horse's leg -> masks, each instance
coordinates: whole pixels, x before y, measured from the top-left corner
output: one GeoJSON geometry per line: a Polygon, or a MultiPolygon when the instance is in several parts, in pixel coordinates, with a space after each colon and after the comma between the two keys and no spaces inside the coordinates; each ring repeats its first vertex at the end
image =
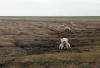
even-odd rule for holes
{"type": "Polygon", "coordinates": [[[69,43],[67,43],[68,47],[71,48],[69,43]]]}
{"type": "Polygon", "coordinates": [[[62,42],[59,46],[59,49],[63,49],[63,45],[62,42]]]}
{"type": "Polygon", "coordinates": [[[67,40],[66,44],[66,48],[71,48],[69,43],[68,42],[67,40]]]}
{"type": "Polygon", "coordinates": [[[64,47],[63,42],[61,45],[61,49],[65,48],[64,47]]]}
{"type": "Polygon", "coordinates": [[[61,43],[58,48],[61,49],[61,43]]]}

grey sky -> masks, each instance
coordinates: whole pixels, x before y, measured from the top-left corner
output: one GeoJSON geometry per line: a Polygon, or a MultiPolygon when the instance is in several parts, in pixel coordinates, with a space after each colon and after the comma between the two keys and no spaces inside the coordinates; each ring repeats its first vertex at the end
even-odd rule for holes
{"type": "Polygon", "coordinates": [[[100,16],[100,0],[1,0],[0,3],[0,16],[100,16]]]}

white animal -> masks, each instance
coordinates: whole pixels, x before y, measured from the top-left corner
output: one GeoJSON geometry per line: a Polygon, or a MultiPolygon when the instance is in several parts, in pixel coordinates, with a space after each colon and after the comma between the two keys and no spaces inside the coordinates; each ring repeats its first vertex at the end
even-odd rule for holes
{"type": "Polygon", "coordinates": [[[72,21],[70,22],[74,30],[80,30],[82,28],[78,26],[75,22],[72,21]]]}
{"type": "Polygon", "coordinates": [[[71,25],[76,27],[77,25],[76,26],[75,22],[71,21],[71,23],[70,21],[71,25]]]}
{"type": "Polygon", "coordinates": [[[69,29],[67,30],[71,31],[71,28],[67,26],[65,26],[65,29],[69,29]]]}
{"type": "Polygon", "coordinates": [[[71,31],[71,28],[69,26],[65,25],[61,25],[66,31],[66,29],[70,31],[71,31]]]}
{"type": "Polygon", "coordinates": [[[63,49],[65,45],[67,49],[68,48],[71,48],[69,42],[68,43],[68,38],[61,38],[61,40],[60,38],[61,42],[59,46],[59,49],[63,49]]]}

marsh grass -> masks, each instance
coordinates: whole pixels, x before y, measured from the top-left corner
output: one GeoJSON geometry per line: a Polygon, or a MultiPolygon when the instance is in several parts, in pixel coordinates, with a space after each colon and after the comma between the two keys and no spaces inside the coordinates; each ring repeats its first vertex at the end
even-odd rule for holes
{"type": "Polygon", "coordinates": [[[63,53],[58,53],[48,54],[34,55],[30,55],[17,58],[15,61],[16,62],[23,62],[21,63],[26,62],[57,62],[70,61],[80,61],[78,62],[85,61],[100,61],[100,54],[96,52],[80,53],[75,53],[61,52],[63,53]]]}

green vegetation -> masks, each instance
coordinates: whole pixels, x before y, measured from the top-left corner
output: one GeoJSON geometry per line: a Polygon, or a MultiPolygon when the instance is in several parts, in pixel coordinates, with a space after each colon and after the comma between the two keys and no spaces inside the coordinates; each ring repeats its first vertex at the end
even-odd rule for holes
{"type": "MultiPolygon", "coordinates": [[[[38,68],[42,67],[40,68],[47,68],[45,67],[53,68],[51,67],[56,68],[78,68],[91,67],[89,64],[89,63],[94,62],[94,63],[91,65],[95,64],[95,62],[97,63],[99,63],[100,61],[100,54],[98,52],[94,52],[80,53],[73,53],[65,52],[61,52],[59,53],[55,53],[49,54],[51,53],[47,54],[33,55],[22,56],[16,57],[0,57],[0,64],[4,64],[8,65],[8,68],[25,68],[23,67],[30,68],[38,68]],[[41,65],[42,64],[44,65],[41,65]]],[[[96,67],[98,68],[98,65],[100,64],[96,64],[95,68],[96,67]]]]}
{"type": "Polygon", "coordinates": [[[26,61],[33,62],[42,62],[40,63],[45,62],[56,62],[69,61],[100,61],[100,54],[95,52],[93,53],[94,52],[82,53],[74,53],[62,52],[64,53],[59,53],[47,54],[35,55],[31,55],[18,58],[14,61],[19,62],[28,62],[26,61]]]}
{"type": "Polygon", "coordinates": [[[14,62],[19,62],[23,63],[28,62],[33,62],[37,63],[40,62],[38,63],[49,62],[57,62],[70,61],[84,62],[85,61],[86,62],[87,61],[91,62],[89,61],[97,61],[95,62],[100,61],[100,56],[99,52],[93,52],[81,53],[77,53],[65,52],[61,52],[59,53],[54,53],[50,54],[52,53],[46,54],[34,55],[20,56],[14,57],[4,56],[0,56],[0,63],[3,64],[1,63],[6,63],[14,60],[14,62]]]}
{"type": "Polygon", "coordinates": [[[11,19],[15,19],[18,20],[16,19],[21,20],[31,20],[44,21],[61,21],[74,20],[100,20],[100,16],[8,16],[4,17],[6,16],[1,16],[0,19],[9,19],[7,20],[11,19]]]}

